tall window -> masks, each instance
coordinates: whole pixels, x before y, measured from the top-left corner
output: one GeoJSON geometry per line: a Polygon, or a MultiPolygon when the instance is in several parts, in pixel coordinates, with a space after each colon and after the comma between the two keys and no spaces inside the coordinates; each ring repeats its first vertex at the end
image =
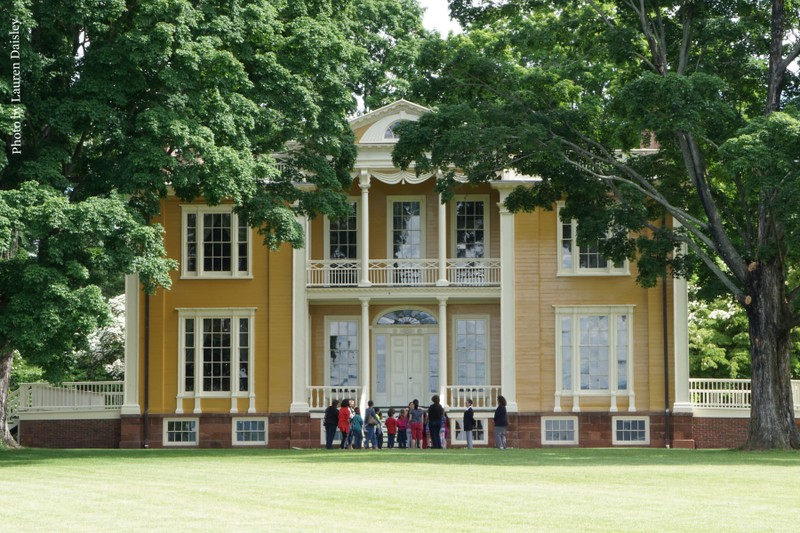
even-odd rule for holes
{"type": "Polygon", "coordinates": [[[230,395],[250,390],[252,351],[253,344],[251,324],[254,310],[250,309],[230,310],[198,309],[180,311],[181,329],[181,391],[185,393],[217,394],[230,395]]]}
{"type": "Polygon", "coordinates": [[[392,231],[393,259],[414,259],[422,257],[423,236],[422,209],[421,202],[412,200],[407,201],[395,200],[392,204],[392,231]]]}
{"type": "Polygon", "coordinates": [[[339,219],[329,219],[329,258],[332,260],[349,259],[357,259],[357,202],[351,202],[349,216],[339,219]]]}
{"type": "Polygon", "coordinates": [[[560,389],[564,391],[603,392],[628,390],[630,361],[632,357],[630,346],[632,306],[613,306],[606,308],[557,308],[557,320],[560,354],[560,389]]]}
{"type": "Polygon", "coordinates": [[[486,251],[486,224],[485,207],[487,202],[483,200],[464,200],[455,202],[455,241],[457,258],[484,258],[486,251]]]}
{"type": "Polygon", "coordinates": [[[182,206],[184,243],[183,250],[182,273],[183,277],[223,277],[250,276],[250,228],[232,210],[231,206],[220,206],[212,207],[197,205],[182,206]]]}
{"type": "Polygon", "coordinates": [[[489,340],[488,333],[488,318],[482,317],[455,317],[455,334],[456,373],[458,385],[488,385],[487,365],[489,340]]]}
{"type": "Polygon", "coordinates": [[[407,199],[390,199],[391,234],[390,238],[391,256],[395,261],[393,265],[393,283],[398,284],[419,285],[423,278],[422,264],[412,260],[422,258],[424,253],[425,228],[424,219],[424,205],[421,200],[407,199]]]}
{"type": "Polygon", "coordinates": [[[329,320],[328,325],[329,359],[329,386],[354,386],[358,384],[358,319],[350,320],[329,320]]]}
{"type": "Polygon", "coordinates": [[[358,256],[358,215],[356,202],[351,202],[349,215],[340,219],[328,219],[328,259],[333,261],[330,266],[329,283],[339,285],[355,285],[358,281],[358,266],[356,260],[358,256]]]}
{"type": "Polygon", "coordinates": [[[628,261],[615,262],[605,259],[600,250],[600,241],[596,240],[584,246],[579,246],[577,239],[577,224],[576,220],[562,221],[560,217],[561,206],[559,206],[559,224],[558,228],[559,252],[559,266],[558,270],[560,274],[628,274],[628,261]]]}

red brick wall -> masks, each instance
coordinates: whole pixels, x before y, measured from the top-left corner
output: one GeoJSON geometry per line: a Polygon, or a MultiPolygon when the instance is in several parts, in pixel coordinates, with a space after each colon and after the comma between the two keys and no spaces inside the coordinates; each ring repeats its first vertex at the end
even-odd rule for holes
{"type": "Polygon", "coordinates": [[[19,427],[19,441],[22,446],[31,447],[60,448],[117,448],[120,438],[120,419],[93,420],[89,419],[80,419],[78,420],[21,420],[19,427]]]}
{"type": "MultiPolygon", "coordinates": [[[[578,441],[580,447],[612,447],[612,413],[593,413],[591,414],[577,414],[579,431],[579,437],[578,441]]],[[[535,448],[542,447],[541,438],[541,415],[535,414],[521,413],[509,415],[510,426],[507,435],[507,442],[510,447],[519,448],[535,448]]],[[[665,415],[657,414],[636,413],[637,416],[649,417],[650,423],[650,447],[665,447],[665,415]]],[[[493,426],[490,420],[489,446],[494,446],[492,431],[493,426]]],[[[675,435],[674,417],[670,417],[671,433],[675,435]]],[[[619,413],[613,416],[628,416],[630,413],[619,413]]],[[[561,413],[557,414],[570,416],[570,413],[561,413]]],[[[685,431],[682,425],[680,431],[685,431]]]]}
{"type": "MultiPolygon", "coordinates": [[[[318,419],[312,419],[307,415],[300,414],[292,415],[285,413],[273,413],[268,415],[269,422],[267,447],[273,449],[285,449],[293,447],[304,448],[320,448],[320,423],[318,419]]],[[[232,414],[204,414],[196,415],[186,414],[184,418],[199,418],[199,448],[232,448],[232,414]]],[[[122,424],[120,447],[131,448],[141,447],[144,436],[142,429],[143,417],[123,417],[122,424]]],[[[163,415],[149,415],[149,428],[148,443],[150,447],[157,448],[163,447],[163,415]]],[[[265,414],[240,415],[235,417],[265,417],[265,414]]],[[[179,416],[168,416],[169,419],[182,418],[179,416]]]]}
{"type": "Polygon", "coordinates": [[[695,417],[692,422],[693,426],[693,436],[697,448],[737,448],[744,444],[747,438],[749,423],[749,418],[699,418],[695,417]]]}

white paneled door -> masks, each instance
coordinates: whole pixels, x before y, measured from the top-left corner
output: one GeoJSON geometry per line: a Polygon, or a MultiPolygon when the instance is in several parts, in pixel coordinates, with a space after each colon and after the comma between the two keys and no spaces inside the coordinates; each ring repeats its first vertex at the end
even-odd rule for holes
{"type": "Polygon", "coordinates": [[[404,406],[414,399],[419,399],[421,405],[425,403],[425,385],[427,374],[428,349],[425,335],[391,335],[390,340],[390,367],[391,377],[390,404],[396,406],[404,406]]]}

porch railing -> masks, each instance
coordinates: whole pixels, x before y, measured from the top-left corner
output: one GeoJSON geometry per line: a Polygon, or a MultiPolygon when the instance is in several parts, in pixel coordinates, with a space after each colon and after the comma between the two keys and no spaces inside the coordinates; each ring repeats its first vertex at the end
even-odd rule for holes
{"type": "Polygon", "coordinates": [[[356,399],[360,398],[361,390],[361,386],[311,386],[307,388],[308,392],[309,406],[310,410],[323,410],[329,406],[334,399],[341,401],[345,399],[356,399]]]}
{"type": "Polygon", "coordinates": [[[124,381],[108,381],[106,382],[66,382],[59,386],[54,386],[47,383],[27,383],[21,384],[17,392],[19,393],[17,412],[22,413],[29,411],[59,411],[82,410],[119,410],[123,404],[124,396],[124,381]]]}
{"type": "Polygon", "coordinates": [[[447,396],[447,404],[452,409],[461,409],[466,408],[466,400],[471,399],[473,402],[473,409],[478,410],[494,410],[497,406],[497,397],[501,391],[501,386],[487,385],[480,385],[468,386],[460,385],[452,386],[446,386],[447,396]]]}
{"type": "MultiPolygon", "coordinates": [[[[746,379],[689,378],[689,393],[690,401],[694,407],[703,408],[730,409],[749,409],[751,405],[751,381],[746,379]]],[[[795,413],[800,412],[800,380],[793,380],[791,384],[795,413]]]]}
{"type": "MultiPolygon", "coordinates": [[[[368,261],[368,279],[372,286],[435,286],[439,279],[439,259],[384,259],[368,261]]],[[[500,259],[477,259],[448,259],[446,263],[446,274],[449,285],[460,286],[500,286],[500,259]]],[[[346,260],[316,260],[307,262],[307,287],[356,287],[362,278],[360,263],[351,259],[346,260]]]]}

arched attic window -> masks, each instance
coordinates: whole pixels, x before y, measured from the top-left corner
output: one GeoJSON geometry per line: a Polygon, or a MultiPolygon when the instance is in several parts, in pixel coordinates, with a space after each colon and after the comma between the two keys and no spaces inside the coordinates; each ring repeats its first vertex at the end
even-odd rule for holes
{"type": "Polygon", "coordinates": [[[395,133],[394,128],[403,121],[398,120],[391,123],[387,128],[384,134],[384,140],[398,140],[399,136],[395,133]]]}
{"type": "Polygon", "coordinates": [[[424,311],[409,309],[403,309],[389,312],[380,317],[377,322],[378,325],[426,325],[430,324],[434,325],[438,323],[435,317],[424,311]]]}

